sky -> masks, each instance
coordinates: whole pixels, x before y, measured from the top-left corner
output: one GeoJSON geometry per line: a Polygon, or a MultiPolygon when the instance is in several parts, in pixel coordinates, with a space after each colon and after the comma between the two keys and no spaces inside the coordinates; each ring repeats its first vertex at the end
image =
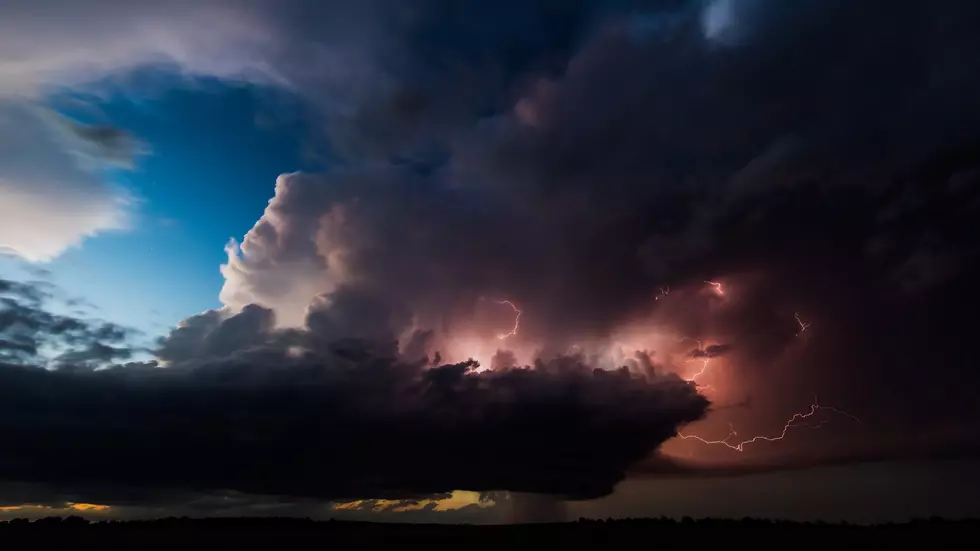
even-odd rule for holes
{"type": "Polygon", "coordinates": [[[0,518],[72,513],[102,518],[273,514],[396,521],[485,523],[618,516],[757,516],[866,522],[980,514],[980,499],[963,490],[980,476],[976,361],[972,353],[980,236],[980,75],[980,7],[971,1],[579,0],[524,2],[233,0],[194,2],[16,0],[0,9],[0,425],[19,445],[0,457],[0,518]]]}
{"type": "MultiPolygon", "coordinates": [[[[316,166],[316,159],[303,155],[304,125],[296,117],[288,98],[280,98],[275,91],[240,83],[229,83],[203,78],[185,84],[179,76],[165,74],[156,76],[159,81],[141,97],[115,86],[99,95],[62,92],[46,100],[45,106],[81,123],[91,125],[116,124],[138,139],[144,152],[132,170],[113,173],[106,179],[129,195],[128,223],[124,230],[108,230],[94,239],[68,247],[42,264],[62,290],[97,305],[102,317],[152,333],[163,333],[189,314],[220,306],[216,291],[222,280],[217,267],[224,258],[223,247],[232,236],[245,234],[268,200],[270,185],[280,173],[316,166]]],[[[23,270],[23,259],[10,256],[4,259],[8,271],[23,270]]]]}

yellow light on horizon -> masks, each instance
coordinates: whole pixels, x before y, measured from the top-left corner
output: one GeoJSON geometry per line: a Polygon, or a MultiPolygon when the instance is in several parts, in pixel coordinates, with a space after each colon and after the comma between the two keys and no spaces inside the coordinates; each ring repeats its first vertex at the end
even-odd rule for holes
{"type": "Polygon", "coordinates": [[[402,500],[371,499],[334,503],[331,508],[336,511],[352,511],[368,509],[373,512],[391,512],[400,513],[428,509],[439,512],[457,510],[469,506],[484,508],[494,505],[492,501],[486,500],[480,501],[480,492],[457,490],[452,492],[450,496],[438,499],[402,500]]]}

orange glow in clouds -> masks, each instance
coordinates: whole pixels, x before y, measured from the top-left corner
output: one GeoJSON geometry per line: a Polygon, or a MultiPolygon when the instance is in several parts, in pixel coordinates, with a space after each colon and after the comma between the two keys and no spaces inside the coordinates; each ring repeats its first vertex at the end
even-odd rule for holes
{"type": "MultiPolygon", "coordinates": [[[[716,388],[702,379],[713,379],[712,370],[717,363],[726,364],[726,359],[709,353],[710,347],[728,343],[728,339],[721,340],[678,336],[672,329],[669,320],[657,320],[657,312],[653,311],[645,321],[635,321],[619,328],[612,335],[597,339],[582,338],[568,347],[566,354],[580,355],[598,368],[612,370],[626,366],[639,375],[647,375],[650,368],[673,373],[696,386],[700,392],[725,395],[725,387],[716,388]],[[692,362],[700,362],[699,366],[693,370],[688,366],[692,362]]],[[[493,357],[499,353],[508,360],[508,364],[529,365],[541,354],[541,347],[519,334],[522,311],[512,300],[495,300],[490,302],[509,307],[514,312],[513,325],[508,331],[497,333],[495,339],[489,334],[485,323],[477,321],[470,327],[457,329],[457,333],[445,336],[437,346],[446,361],[459,362],[471,359],[480,362],[480,371],[491,369],[493,357]]],[[[679,440],[695,440],[709,446],[723,447],[742,453],[746,446],[754,443],[782,441],[796,428],[819,428],[829,421],[815,418],[818,413],[831,413],[858,421],[856,417],[837,408],[821,405],[815,396],[809,409],[794,414],[787,420],[779,433],[768,435],[762,434],[741,439],[731,424],[729,434],[722,439],[711,439],[690,433],[678,433],[679,440]]],[[[710,293],[727,300],[726,289],[721,282],[706,280],[710,293]]],[[[804,321],[798,313],[794,313],[797,336],[808,330],[811,324],[804,321]]],[[[666,300],[671,292],[670,287],[661,287],[654,301],[666,300]]]]}
{"type": "Polygon", "coordinates": [[[725,292],[721,283],[713,281],[707,280],[706,279],[705,283],[713,287],[714,292],[719,296],[724,296],[725,292]]]}
{"type": "Polygon", "coordinates": [[[110,510],[110,506],[98,504],[69,502],[59,507],[47,505],[31,504],[26,504],[11,506],[0,506],[0,514],[4,513],[37,514],[49,514],[54,513],[58,514],[87,513],[101,513],[110,510]]]}
{"type": "Polygon", "coordinates": [[[500,329],[499,320],[488,321],[479,317],[471,321],[471,325],[456,328],[451,334],[442,335],[435,348],[440,352],[443,361],[453,363],[474,360],[480,364],[479,371],[490,370],[493,357],[500,351],[505,350],[513,354],[521,365],[530,363],[536,355],[535,347],[528,346],[516,339],[519,331],[522,311],[513,301],[505,299],[488,301],[488,303],[504,306],[514,313],[513,322],[508,322],[507,329],[500,329]],[[492,329],[487,325],[496,326],[492,329]],[[494,335],[491,331],[498,331],[494,335]],[[502,341],[507,341],[505,345],[502,341]]]}

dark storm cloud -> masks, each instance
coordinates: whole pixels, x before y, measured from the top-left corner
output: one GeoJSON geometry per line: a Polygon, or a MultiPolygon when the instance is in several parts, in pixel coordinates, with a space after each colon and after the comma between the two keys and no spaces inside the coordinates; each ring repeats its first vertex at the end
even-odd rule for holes
{"type": "MultiPolygon", "coordinates": [[[[456,104],[461,69],[476,59],[507,60],[502,35],[477,33],[464,16],[450,34],[465,46],[440,50],[447,63],[420,67],[436,41],[408,42],[392,80],[399,87],[426,89],[420,125],[408,124],[414,138],[396,146],[362,150],[373,167],[317,176],[292,176],[279,197],[278,231],[267,227],[253,233],[259,258],[300,257],[306,262],[320,261],[310,236],[322,230],[340,242],[356,279],[368,279],[389,299],[426,304],[444,311],[473,295],[499,293],[525,305],[527,331],[597,334],[646,308],[660,285],[698,282],[715,274],[762,270],[776,283],[783,274],[797,279],[812,266],[827,272],[827,258],[837,259],[841,273],[867,269],[873,282],[942,281],[964,270],[962,259],[976,247],[960,229],[972,219],[968,202],[960,201],[934,236],[925,235],[935,218],[918,207],[891,224],[875,224],[880,205],[903,188],[929,186],[932,179],[913,176],[913,170],[949,147],[967,143],[980,116],[975,104],[974,56],[960,55],[978,45],[965,24],[978,10],[970,3],[872,2],[806,2],[790,9],[775,2],[734,2],[733,24],[741,30],[734,44],[706,40],[698,11],[650,2],[650,13],[675,16],[676,23],[638,39],[630,23],[642,9],[614,11],[590,40],[564,41],[574,53],[560,70],[537,68],[534,59],[551,59],[551,50],[517,41],[524,60],[494,79],[499,96],[483,110],[468,102],[444,121],[453,138],[425,126],[456,104]],[[881,260],[866,259],[863,247],[874,238],[892,246],[881,260]],[[420,142],[445,150],[437,156],[412,162],[420,142]],[[321,216],[332,212],[348,232],[323,229],[321,216]],[[917,246],[942,251],[916,253],[917,246]]],[[[445,20],[444,4],[414,8],[420,30],[445,20]]],[[[402,120],[385,115],[382,129],[348,120],[355,131],[389,138],[402,120]]],[[[249,297],[274,307],[275,297],[256,291],[249,297]]],[[[384,114],[370,97],[358,110],[384,114]]],[[[569,23],[551,16],[554,28],[569,23]]],[[[494,16],[510,21],[504,8],[494,16]]]]}
{"type": "Polygon", "coordinates": [[[215,492],[224,489],[257,494],[318,498],[404,497],[459,489],[527,491],[581,499],[608,494],[630,465],[676,434],[677,426],[701,418],[709,402],[676,376],[646,377],[596,370],[571,357],[520,369],[476,374],[468,363],[433,367],[396,360],[394,349],[354,340],[327,343],[312,333],[293,332],[301,349],[290,350],[288,334],[255,330],[255,320],[267,315],[255,307],[220,321],[201,346],[207,352],[165,368],[129,365],[97,370],[49,370],[6,363],[0,366],[0,424],[6,437],[19,444],[0,457],[0,469],[7,480],[53,484],[66,492],[97,485],[150,490],[215,492]],[[222,355],[218,352],[230,342],[224,330],[251,334],[253,346],[222,355]]]}
{"type": "MultiPolygon", "coordinates": [[[[814,391],[855,407],[889,430],[916,430],[968,412],[969,390],[978,381],[960,344],[972,338],[978,243],[980,119],[980,39],[973,31],[980,9],[973,1],[733,1],[722,35],[707,34],[700,3],[639,5],[571,19],[591,22],[588,32],[550,31],[569,38],[559,50],[522,43],[521,62],[490,78],[494,86],[475,86],[486,102],[460,99],[471,75],[457,67],[479,67],[480,79],[491,73],[474,59],[507,60],[504,37],[473,31],[464,17],[451,33],[459,42],[474,38],[480,47],[443,48],[444,63],[425,65],[426,43],[405,42],[395,71],[385,73],[392,90],[425,91],[401,100],[366,95],[353,118],[338,122],[333,138],[358,135],[358,162],[323,175],[284,175],[274,200],[226,272],[225,302],[238,306],[254,301],[302,320],[289,293],[302,288],[306,299],[350,283],[396,312],[411,312],[420,330],[449,330],[470,317],[482,297],[508,298],[522,307],[520,338],[561,353],[579,339],[603,337],[624,324],[653,315],[683,337],[724,339],[726,360],[737,368],[731,391],[799,405],[814,391]],[[730,291],[724,298],[706,293],[704,281],[720,279],[730,291]],[[379,114],[385,125],[362,124],[369,114],[379,114]],[[567,63],[548,64],[564,50],[567,63]],[[665,285],[673,292],[654,302],[665,285]],[[797,317],[810,327],[802,334],[797,317]]],[[[443,20],[443,11],[418,9],[419,30],[443,20]]],[[[513,361],[504,352],[491,363],[504,369],[513,361]]],[[[366,320],[345,319],[361,333],[366,320]]]]}
{"type": "Polygon", "coordinates": [[[246,350],[263,342],[274,321],[274,315],[270,310],[254,305],[250,305],[234,316],[230,317],[217,310],[210,310],[186,319],[165,338],[161,340],[155,354],[159,359],[169,362],[205,361],[224,358],[236,352],[246,350]]]}
{"type": "Polygon", "coordinates": [[[732,345],[723,344],[719,345],[711,345],[701,349],[693,350],[690,354],[690,358],[712,358],[722,356],[732,348],[732,345]]]}
{"type": "Polygon", "coordinates": [[[326,126],[331,136],[330,160],[361,167],[365,156],[379,156],[402,165],[427,167],[445,162],[449,144],[469,129],[475,120],[509,109],[515,96],[530,76],[560,73],[569,57],[605,18],[656,10],[676,9],[690,3],[683,0],[616,0],[612,2],[581,0],[505,1],[464,5],[447,0],[421,0],[394,5],[383,0],[275,3],[271,16],[291,34],[294,60],[283,60],[284,70],[302,93],[322,107],[330,122],[326,126]],[[308,40],[323,47],[312,51],[303,47],[308,40]],[[319,66],[311,71],[308,63],[296,63],[297,58],[319,66]]]}

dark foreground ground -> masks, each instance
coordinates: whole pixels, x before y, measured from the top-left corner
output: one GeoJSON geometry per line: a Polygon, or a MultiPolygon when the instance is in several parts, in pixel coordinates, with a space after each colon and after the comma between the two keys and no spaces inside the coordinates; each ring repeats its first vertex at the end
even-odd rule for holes
{"type": "Polygon", "coordinates": [[[793,523],[758,520],[725,521],[719,520],[680,521],[656,520],[582,521],[572,523],[498,526],[460,526],[425,524],[389,524],[330,521],[319,522],[297,519],[170,519],[140,522],[90,523],[74,517],[69,519],[50,518],[32,522],[21,520],[0,524],[0,549],[237,549],[328,549],[334,546],[369,548],[388,544],[417,546],[466,545],[465,549],[503,548],[508,545],[569,546],[579,549],[636,549],[638,545],[648,549],[685,549],[710,545],[746,545],[788,549],[895,548],[921,548],[980,547],[980,521],[946,521],[935,519],[893,525],[867,526],[793,523]]]}

